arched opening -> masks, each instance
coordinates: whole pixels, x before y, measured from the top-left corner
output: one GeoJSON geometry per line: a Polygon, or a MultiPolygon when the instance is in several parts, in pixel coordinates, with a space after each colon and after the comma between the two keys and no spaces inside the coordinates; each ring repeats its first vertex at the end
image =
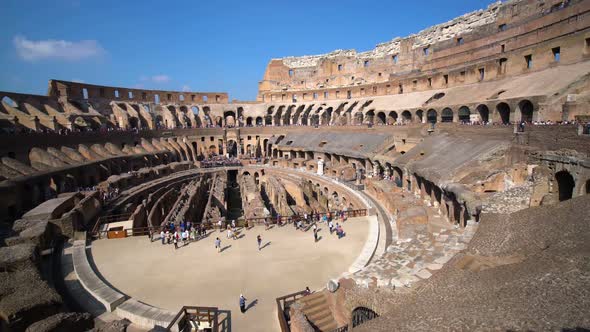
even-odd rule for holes
{"type": "Polygon", "coordinates": [[[567,200],[572,198],[575,185],[575,181],[573,177],[569,172],[564,170],[556,173],[555,176],[558,186],[559,197],[559,201],[567,200]]]}
{"type": "Polygon", "coordinates": [[[412,116],[411,112],[407,111],[403,111],[401,115],[402,115],[402,119],[404,123],[408,123],[412,121],[412,116]]]}
{"type": "Polygon", "coordinates": [[[13,108],[17,108],[18,110],[18,103],[17,103],[9,97],[7,96],[6,96],[1,99],[2,104],[6,105],[13,108]]]}
{"type": "Polygon", "coordinates": [[[138,124],[139,124],[138,118],[134,117],[129,117],[129,127],[132,129],[138,128],[138,124]]]}
{"type": "Polygon", "coordinates": [[[458,112],[458,116],[459,122],[464,123],[469,123],[470,121],[470,110],[467,106],[463,106],[459,108],[458,112]]]}
{"type": "Polygon", "coordinates": [[[436,110],[433,109],[429,109],[427,113],[427,122],[432,123],[436,123],[437,121],[437,114],[436,110]]]}
{"type": "Polygon", "coordinates": [[[370,124],[373,124],[374,122],[374,120],[375,114],[373,110],[371,110],[367,112],[365,116],[365,121],[370,124]]]}
{"type": "Polygon", "coordinates": [[[480,117],[480,120],[484,123],[488,122],[489,120],[489,110],[487,106],[482,104],[480,105],[478,105],[476,109],[480,117]]]}
{"type": "Polygon", "coordinates": [[[253,125],[253,121],[252,117],[247,117],[246,122],[246,126],[250,126],[249,127],[253,125]]]}
{"type": "Polygon", "coordinates": [[[417,110],[416,113],[416,118],[417,118],[419,122],[423,122],[423,111],[421,110],[417,110]]]}
{"type": "Polygon", "coordinates": [[[386,123],[386,116],[384,112],[379,112],[377,113],[377,117],[375,123],[375,124],[380,125],[382,125],[386,123]]]}
{"type": "Polygon", "coordinates": [[[272,125],[272,117],[271,115],[267,115],[265,118],[265,125],[270,125],[268,126],[272,125]]]}
{"type": "Polygon", "coordinates": [[[585,194],[590,194],[590,179],[586,181],[585,188],[585,194]]]}
{"type": "Polygon", "coordinates": [[[280,126],[281,124],[281,119],[282,113],[284,106],[279,106],[279,107],[274,115],[274,117],[273,121],[275,126],[280,126]]]}
{"type": "Polygon", "coordinates": [[[500,119],[501,123],[505,124],[509,124],[510,122],[510,107],[505,103],[501,103],[496,106],[496,109],[500,117],[500,119]]]}
{"type": "Polygon", "coordinates": [[[521,116],[521,121],[529,123],[533,122],[534,118],[533,117],[534,108],[532,103],[528,100],[524,100],[520,102],[518,106],[520,110],[521,116]]]}
{"type": "Polygon", "coordinates": [[[361,112],[356,112],[354,118],[354,124],[359,125],[363,123],[363,113],[361,112]]]}
{"type": "Polygon", "coordinates": [[[446,108],[442,110],[441,117],[441,122],[453,122],[453,112],[450,108],[446,108]]]}
{"type": "Polygon", "coordinates": [[[283,116],[283,125],[285,126],[289,126],[291,123],[291,114],[292,108],[295,106],[289,106],[285,112],[283,116]]]}
{"type": "Polygon", "coordinates": [[[374,311],[368,308],[364,307],[358,307],[353,310],[352,315],[352,326],[353,328],[373,319],[379,317],[379,315],[374,311]]]}
{"type": "Polygon", "coordinates": [[[393,111],[390,111],[388,115],[387,124],[395,124],[397,122],[398,116],[397,112],[393,111]]]}
{"type": "Polygon", "coordinates": [[[234,111],[225,111],[224,113],[224,117],[225,123],[227,127],[235,127],[236,123],[236,116],[234,111]]]}
{"type": "Polygon", "coordinates": [[[265,123],[263,123],[263,118],[261,117],[257,117],[255,122],[256,126],[261,126],[265,123]]]}

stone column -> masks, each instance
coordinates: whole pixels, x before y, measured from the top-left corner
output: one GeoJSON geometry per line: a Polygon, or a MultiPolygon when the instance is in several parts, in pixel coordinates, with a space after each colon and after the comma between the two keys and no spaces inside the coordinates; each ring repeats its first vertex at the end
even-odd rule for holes
{"type": "Polygon", "coordinates": [[[319,175],[323,175],[324,173],[324,163],[323,159],[319,159],[317,164],[318,164],[317,174],[319,175]]]}

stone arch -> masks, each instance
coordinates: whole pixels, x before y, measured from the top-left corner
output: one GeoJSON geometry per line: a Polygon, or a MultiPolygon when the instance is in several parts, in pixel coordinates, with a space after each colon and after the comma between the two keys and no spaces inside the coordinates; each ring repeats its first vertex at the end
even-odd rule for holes
{"type": "Polygon", "coordinates": [[[333,109],[332,107],[327,107],[323,113],[321,113],[321,125],[330,125],[330,122],[332,117],[333,109]]]}
{"type": "Polygon", "coordinates": [[[488,107],[484,104],[481,104],[476,107],[476,111],[478,112],[480,119],[484,123],[489,121],[489,111],[488,107]]]}
{"type": "Polygon", "coordinates": [[[256,117],[255,124],[256,126],[260,126],[264,125],[264,122],[262,117],[261,116],[257,116],[259,117],[256,117]]]}
{"type": "Polygon", "coordinates": [[[521,121],[525,122],[530,123],[536,120],[536,116],[534,107],[531,101],[525,99],[519,102],[518,107],[521,117],[521,121]]]}
{"type": "Polygon", "coordinates": [[[424,122],[424,114],[423,110],[417,110],[415,114],[416,115],[416,119],[420,122],[424,122]]]}
{"type": "Polygon", "coordinates": [[[293,124],[298,124],[299,122],[299,120],[305,107],[305,105],[300,105],[296,110],[293,115],[293,124]]]}
{"type": "Polygon", "coordinates": [[[408,123],[412,122],[412,113],[410,111],[406,110],[404,111],[403,111],[401,115],[402,117],[403,122],[408,123]]]}
{"type": "Polygon", "coordinates": [[[362,124],[364,120],[364,116],[362,112],[358,111],[360,112],[356,112],[354,118],[354,124],[358,125],[362,124]]]}
{"type": "Polygon", "coordinates": [[[236,126],[236,115],[234,111],[233,110],[229,110],[224,112],[224,121],[226,126],[232,126],[230,127],[236,126]]]}
{"type": "Polygon", "coordinates": [[[253,118],[251,117],[247,117],[246,120],[246,126],[253,126],[253,118]]]}
{"type": "Polygon", "coordinates": [[[390,111],[388,115],[387,122],[387,124],[392,124],[396,123],[398,119],[398,115],[397,112],[393,111],[390,111]]]}
{"type": "Polygon", "coordinates": [[[192,123],[191,119],[188,115],[188,109],[187,107],[183,105],[184,106],[180,106],[180,111],[183,118],[183,120],[184,124],[188,127],[193,127],[194,124],[192,123]]]}
{"type": "Polygon", "coordinates": [[[470,121],[470,116],[471,112],[469,108],[466,106],[461,106],[458,110],[458,118],[459,122],[464,123],[469,123],[470,121]]]}
{"type": "Polygon", "coordinates": [[[588,179],[585,184],[585,194],[590,194],[590,179],[588,179]]]}
{"type": "Polygon", "coordinates": [[[286,107],[283,105],[281,106],[279,106],[275,113],[273,117],[273,122],[275,126],[280,126],[281,124],[281,120],[283,109],[286,107]]]}
{"type": "Polygon", "coordinates": [[[370,124],[373,124],[374,122],[375,114],[374,110],[369,110],[365,115],[365,121],[370,124]]]}
{"type": "Polygon", "coordinates": [[[444,108],[441,113],[441,122],[453,122],[454,113],[453,110],[447,107],[448,108],[444,108]]]}
{"type": "Polygon", "coordinates": [[[501,102],[503,103],[499,103],[496,107],[496,112],[498,113],[500,122],[503,124],[509,124],[510,122],[510,113],[511,111],[509,106],[507,103],[501,102]]]}
{"type": "Polygon", "coordinates": [[[385,113],[382,111],[380,112],[378,112],[375,119],[375,124],[379,125],[383,125],[386,124],[386,120],[387,121],[385,113]]]}
{"type": "Polygon", "coordinates": [[[283,120],[282,118],[283,125],[287,126],[291,125],[291,116],[292,110],[294,107],[294,105],[292,105],[288,107],[287,108],[283,115],[283,120]]]}
{"type": "Polygon", "coordinates": [[[208,126],[212,126],[213,125],[213,121],[211,113],[210,108],[209,106],[203,106],[203,110],[205,121],[208,126]]]}
{"type": "Polygon", "coordinates": [[[432,109],[429,109],[427,113],[427,122],[432,123],[436,123],[438,115],[436,110],[432,109]]]}
{"type": "Polygon", "coordinates": [[[575,185],[575,181],[572,175],[566,170],[561,171],[556,173],[555,178],[558,187],[559,201],[567,200],[572,198],[573,196],[575,185]]]}

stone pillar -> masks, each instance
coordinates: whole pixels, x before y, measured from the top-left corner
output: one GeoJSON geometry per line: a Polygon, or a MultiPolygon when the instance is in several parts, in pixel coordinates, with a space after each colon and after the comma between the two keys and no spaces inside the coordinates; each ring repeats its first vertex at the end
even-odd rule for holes
{"type": "Polygon", "coordinates": [[[454,223],[456,222],[453,220],[454,216],[454,205],[452,201],[446,201],[446,202],[448,206],[447,214],[446,216],[449,222],[454,223]]]}
{"type": "Polygon", "coordinates": [[[317,163],[318,167],[317,168],[317,174],[319,175],[323,175],[324,173],[324,163],[323,159],[319,159],[317,163]]]}

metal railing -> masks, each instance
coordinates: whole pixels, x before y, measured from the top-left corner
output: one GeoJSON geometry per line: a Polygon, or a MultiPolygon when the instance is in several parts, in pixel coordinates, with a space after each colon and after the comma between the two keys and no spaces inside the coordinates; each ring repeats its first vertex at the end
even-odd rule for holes
{"type": "MultiPolygon", "coordinates": [[[[212,332],[219,332],[219,311],[217,307],[183,306],[181,309],[171,322],[166,328],[166,331],[173,331],[174,326],[178,326],[178,331],[185,331],[191,322],[196,322],[198,326],[203,322],[207,323],[211,329],[212,332]]],[[[192,331],[192,327],[187,330],[192,331]]]]}
{"type": "Polygon", "coordinates": [[[309,294],[306,290],[290,294],[277,298],[276,299],[277,310],[279,323],[282,332],[290,332],[290,318],[288,314],[288,310],[291,304],[297,300],[309,294]]]}
{"type": "Polygon", "coordinates": [[[98,218],[91,232],[91,236],[96,236],[100,233],[99,229],[101,225],[116,222],[124,221],[129,220],[132,215],[131,213],[124,213],[126,214],[121,214],[102,216],[98,218]]]}

